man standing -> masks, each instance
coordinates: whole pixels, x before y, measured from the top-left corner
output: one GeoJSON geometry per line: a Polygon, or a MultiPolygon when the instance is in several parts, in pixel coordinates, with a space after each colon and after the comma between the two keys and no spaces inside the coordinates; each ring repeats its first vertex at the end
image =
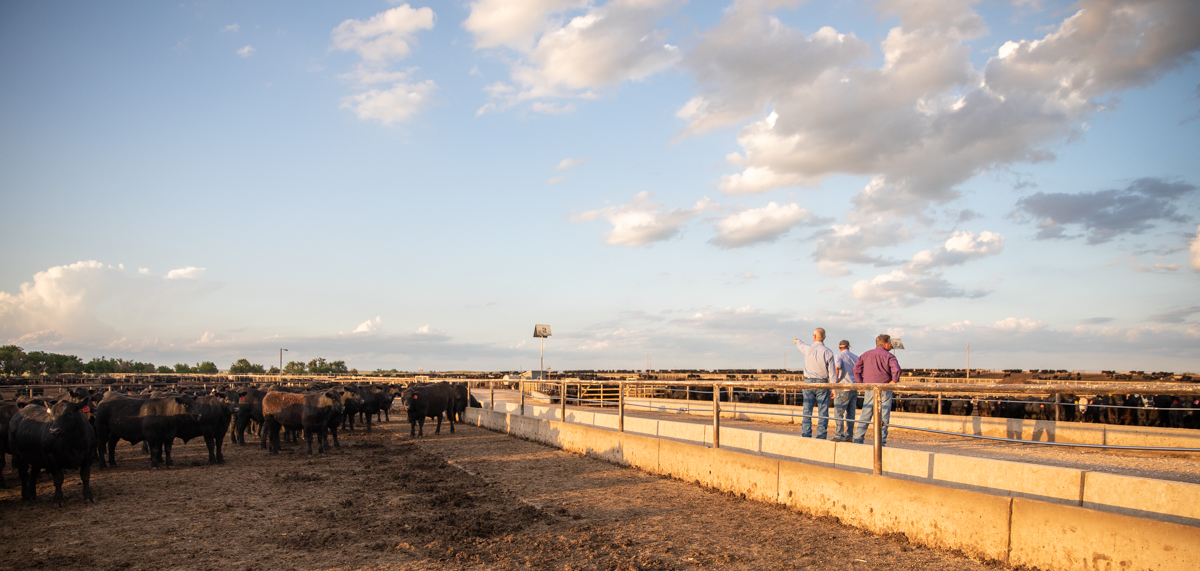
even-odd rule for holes
{"type": "MultiPolygon", "coordinates": [[[[853,367],[854,376],[860,383],[869,384],[895,383],[899,381],[901,370],[896,357],[890,352],[892,348],[889,334],[882,334],[876,337],[876,347],[862,354],[853,367]]],[[[854,443],[862,444],[867,430],[867,423],[872,421],[873,411],[873,396],[867,391],[859,421],[854,430],[854,443]]],[[[888,429],[887,425],[890,421],[890,412],[893,395],[892,391],[884,391],[880,398],[881,436],[881,446],[886,444],[888,429]]]]}
{"type": "MultiPolygon", "coordinates": [[[[834,442],[850,442],[854,429],[854,423],[849,421],[853,421],[855,417],[858,391],[851,389],[836,390],[834,405],[835,433],[834,442]]],[[[850,351],[850,343],[846,340],[841,340],[839,344],[839,352],[835,358],[835,364],[837,371],[837,382],[852,387],[858,380],[853,373],[855,364],[859,357],[850,351]]]]}
{"type": "MultiPolygon", "coordinates": [[[[809,344],[794,338],[794,342],[804,357],[804,374],[806,383],[834,383],[837,375],[833,352],[823,344],[826,334],[824,328],[817,328],[813,334],[813,343],[809,344]]],[[[803,389],[803,404],[802,437],[812,437],[812,416],[813,404],[817,405],[819,419],[816,439],[823,439],[827,438],[829,393],[828,389],[803,389]]]]}

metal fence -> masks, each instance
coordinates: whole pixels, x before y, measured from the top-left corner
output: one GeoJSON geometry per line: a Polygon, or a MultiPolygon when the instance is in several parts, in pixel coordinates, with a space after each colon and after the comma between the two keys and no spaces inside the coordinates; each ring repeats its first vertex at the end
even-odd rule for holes
{"type": "MultiPolygon", "coordinates": [[[[1200,396],[1200,385],[1178,383],[1143,383],[999,384],[976,384],[956,383],[931,390],[930,384],[848,384],[756,381],[682,382],[677,381],[584,381],[572,379],[557,382],[469,380],[469,384],[490,390],[489,405],[495,409],[497,384],[503,389],[514,389],[518,394],[518,412],[524,416],[527,397],[558,403],[561,419],[566,422],[566,408],[569,402],[579,406],[612,406],[612,402],[606,399],[585,398],[588,392],[582,388],[603,385],[615,387],[618,431],[624,432],[627,405],[626,396],[633,392],[642,392],[670,387],[703,387],[701,394],[710,395],[711,403],[707,408],[712,411],[713,448],[720,448],[721,398],[731,390],[756,388],[798,393],[805,389],[830,390],[854,390],[869,393],[873,403],[871,420],[853,419],[840,421],[871,425],[873,441],[873,470],[876,475],[882,474],[882,441],[881,400],[884,392],[939,393],[977,395],[1085,395],[1148,394],[1200,396]]],[[[1034,441],[950,432],[933,429],[885,423],[889,429],[901,429],[983,440],[1066,447],[1169,452],[1200,452],[1200,448],[1131,446],[1034,441]]],[[[787,416],[838,421],[834,417],[788,413],[787,416]]],[[[759,415],[784,414],[755,411],[759,415]]]]}

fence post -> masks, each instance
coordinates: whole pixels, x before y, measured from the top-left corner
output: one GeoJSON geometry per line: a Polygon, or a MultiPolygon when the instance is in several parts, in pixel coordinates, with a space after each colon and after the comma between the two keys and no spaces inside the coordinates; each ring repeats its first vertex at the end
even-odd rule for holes
{"type": "Polygon", "coordinates": [[[1060,421],[1060,412],[1061,394],[1056,392],[1054,396],[1055,398],[1055,419],[1056,423],[1060,421]]]}
{"type": "Polygon", "coordinates": [[[524,402],[525,404],[524,382],[519,380],[518,384],[519,398],[519,414],[524,417],[524,402]]]}
{"type": "Polygon", "coordinates": [[[942,414],[942,409],[943,405],[942,402],[943,398],[943,394],[942,393],[938,393],[937,398],[938,399],[937,404],[937,414],[940,415],[942,414]]]}
{"type": "Polygon", "coordinates": [[[567,384],[565,380],[561,381],[560,408],[560,420],[564,423],[566,420],[566,408],[567,388],[567,384]]]}
{"type": "Polygon", "coordinates": [[[881,391],[877,387],[873,395],[873,436],[874,440],[873,445],[873,473],[876,475],[882,475],[882,449],[881,402],[881,391]]]}
{"type": "Polygon", "coordinates": [[[619,432],[624,432],[625,404],[625,382],[618,382],[619,393],[618,402],[618,428],[619,432]]]}
{"type": "Polygon", "coordinates": [[[490,393],[489,396],[489,401],[490,409],[494,412],[496,408],[495,405],[495,381],[491,381],[489,384],[490,393]]]}
{"type": "Polygon", "coordinates": [[[719,446],[720,418],[720,387],[718,383],[714,383],[713,388],[713,448],[718,450],[719,446]]]}

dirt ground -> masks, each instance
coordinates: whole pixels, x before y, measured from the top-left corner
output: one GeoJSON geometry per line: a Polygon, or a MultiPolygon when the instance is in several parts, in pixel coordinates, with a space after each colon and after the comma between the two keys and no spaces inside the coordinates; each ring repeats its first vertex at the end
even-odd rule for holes
{"type": "Polygon", "coordinates": [[[12,487],[0,491],[0,569],[156,570],[161,569],[537,569],[981,569],[987,567],[962,557],[909,544],[903,537],[878,537],[825,520],[715,492],[469,426],[458,426],[458,433],[409,439],[407,426],[393,421],[368,435],[359,430],[343,438],[341,450],[311,459],[296,445],[273,457],[253,446],[226,445],[226,465],[209,466],[202,441],[175,447],[176,467],[152,472],[147,456],[124,442],[118,448],[119,467],[92,473],[96,504],[84,504],[77,475],[67,476],[65,508],[52,505],[53,485],[45,475],[36,504],[23,504],[10,463],[5,473],[12,487]]]}

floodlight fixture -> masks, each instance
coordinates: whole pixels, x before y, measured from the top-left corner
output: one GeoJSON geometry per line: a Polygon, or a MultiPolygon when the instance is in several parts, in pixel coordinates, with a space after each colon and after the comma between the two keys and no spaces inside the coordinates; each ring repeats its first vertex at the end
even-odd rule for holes
{"type": "Polygon", "coordinates": [[[889,341],[894,350],[901,350],[905,349],[904,345],[901,339],[897,338],[893,338],[889,341]]]}
{"type": "Polygon", "coordinates": [[[541,324],[536,324],[533,336],[536,338],[545,338],[551,336],[551,328],[549,325],[541,324]]]}
{"type": "Polygon", "coordinates": [[[543,324],[535,324],[534,337],[541,339],[540,360],[539,380],[543,381],[547,380],[546,369],[544,363],[544,348],[545,338],[551,336],[551,329],[549,325],[543,324]]]}

